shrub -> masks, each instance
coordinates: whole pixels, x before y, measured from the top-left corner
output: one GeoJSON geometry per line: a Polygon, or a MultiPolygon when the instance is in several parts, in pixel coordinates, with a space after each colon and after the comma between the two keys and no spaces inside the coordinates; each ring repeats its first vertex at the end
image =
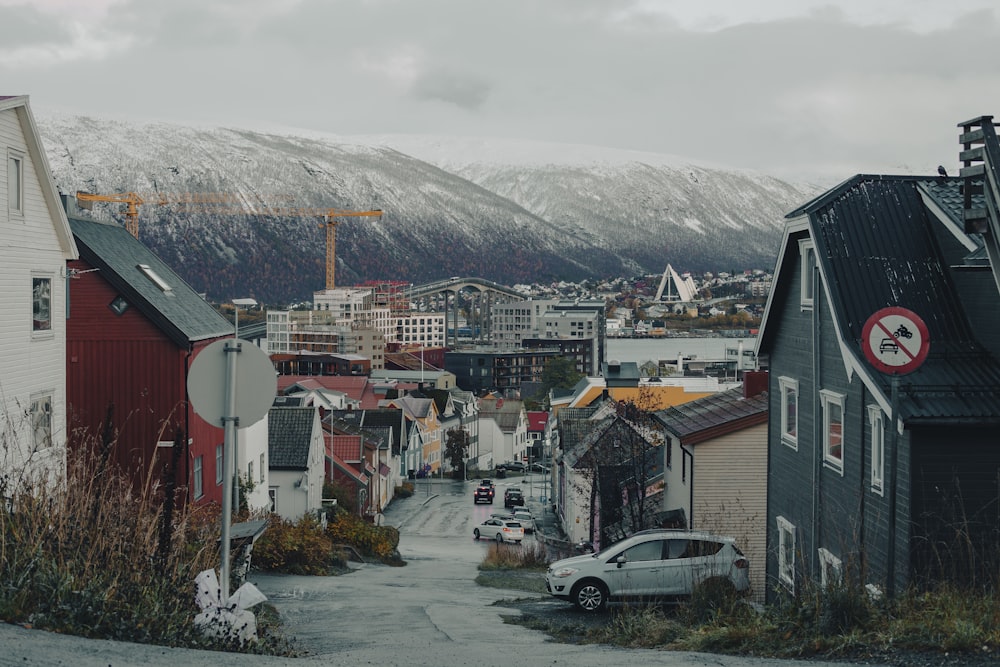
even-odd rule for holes
{"type": "Polygon", "coordinates": [[[0,505],[0,619],[28,623],[40,628],[80,636],[165,645],[255,652],[268,651],[274,644],[264,641],[256,645],[238,646],[234,640],[206,638],[192,621],[198,610],[193,606],[194,580],[199,571],[218,567],[218,516],[216,508],[186,507],[164,501],[168,489],[180,489],[176,479],[158,480],[149,469],[145,478],[129,479],[109,463],[111,456],[100,457],[84,447],[67,454],[67,467],[58,483],[19,484],[1,489],[5,502],[0,505]]]}
{"type": "Polygon", "coordinates": [[[364,554],[385,561],[393,561],[398,560],[399,531],[394,526],[376,526],[352,514],[340,510],[328,523],[326,533],[334,544],[341,543],[348,544],[356,548],[364,554]]]}
{"type": "Polygon", "coordinates": [[[549,564],[548,556],[543,545],[536,543],[531,546],[526,546],[493,543],[488,549],[487,553],[479,567],[482,570],[507,569],[523,569],[544,570],[549,564]]]}
{"type": "Polygon", "coordinates": [[[294,522],[272,515],[267,529],[254,546],[252,561],[255,567],[266,570],[291,574],[312,575],[327,575],[340,562],[335,558],[333,543],[329,536],[322,530],[317,520],[312,515],[308,514],[294,522]]]}

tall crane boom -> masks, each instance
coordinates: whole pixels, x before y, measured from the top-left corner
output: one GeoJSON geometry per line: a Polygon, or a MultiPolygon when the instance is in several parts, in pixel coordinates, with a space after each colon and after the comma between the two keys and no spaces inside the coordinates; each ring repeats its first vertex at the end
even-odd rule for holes
{"type": "MultiPolygon", "coordinates": [[[[382,218],[384,212],[380,209],[362,210],[351,210],[332,208],[310,207],[272,206],[255,206],[251,205],[241,208],[222,205],[198,206],[198,211],[223,214],[264,215],[278,217],[320,217],[326,220],[321,226],[326,227],[326,290],[335,290],[336,246],[336,233],[335,229],[339,222],[336,218],[347,217],[373,217],[382,218]]],[[[197,205],[201,202],[189,202],[189,204],[197,205]]]]}
{"type": "MultiPolygon", "coordinates": [[[[161,206],[171,204],[187,204],[191,205],[206,204],[248,204],[245,196],[233,193],[167,193],[159,192],[139,194],[134,192],[103,194],[96,194],[77,191],[76,198],[82,209],[91,210],[94,202],[117,202],[125,205],[125,227],[134,237],[138,239],[138,207],[146,203],[155,204],[161,206]]],[[[289,199],[284,195],[268,195],[271,199],[289,199]]]]}

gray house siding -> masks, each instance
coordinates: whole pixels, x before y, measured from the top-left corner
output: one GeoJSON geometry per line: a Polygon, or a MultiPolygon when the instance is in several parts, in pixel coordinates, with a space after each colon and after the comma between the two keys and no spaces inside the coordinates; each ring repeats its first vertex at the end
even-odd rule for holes
{"type": "MultiPolygon", "coordinates": [[[[868,549],[867,545],[885,545],[888,528],[888,498],[871,488],[871,433],[867,408],[876,402],[857,376],[849,381],[830,310],[822,290],[815,292],[812,310],[803,310],[799,303],[800,273],[797,265],[791,272],[789,298],[785,299],[769,365],[769,390],[776,407],[769,412],[769,479],[782,481],[768,486],[768,517],[767,578],[769,590],[778,586],[778,545],[773,523],[779,515],[796,527],[796,575],[819,580],[819,548],[826,549],[856,575],[860,567],[866,568],[865,581],[883,581],[889,564],[885,548],[868,549]],[[843,395],[843,470],[839,471],[823,461],[824,415],[820,391],[824,390],[843,395]],[[780,406],[781,376],[798,381],[798,427],[797,450],[784,443],[781,438],[782,418],[780,406]]],[[[903,494],[897,502],[896,544],[901,576],[905,575],[909,499],[903,494]]],[[[908,488],[908,455],[900,456],[897,483],[902,490],[908,488]]],[[[900,452],[909,450],[902,435],[899,441],[900,452]]],[[[884,475],[890,474],[887,462],[884,475]]]]}

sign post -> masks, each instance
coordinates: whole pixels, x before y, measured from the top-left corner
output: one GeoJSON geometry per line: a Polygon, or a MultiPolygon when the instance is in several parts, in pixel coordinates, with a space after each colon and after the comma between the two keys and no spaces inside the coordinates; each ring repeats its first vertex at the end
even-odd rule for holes
{"type": "Polygon", "coordinates": [[[887,307],[876,312],[866,321],[862,333],[862,349],[868,361],[877,369],[891,376],[889,452],[890,466],[888,484],[888,519],[889,525],[887,539],[888,567],[886,583],[886,593],[889,598],[894,597],[896,560],[895,547],[898,450],[897,434],[898,428],[899,376],[913,372],[922,365],[929,351],[930,339],[926,323],[915,313],[902,307],[887,307]]]}
{"type": "Polygon", "coordinates": [[[220,579],[222,604],[226,604],[229,596],[229,570],[230,530],[237,454],[236,427],[253,425],[265,417],[274,400],[277,385],[276,372],[267,354],[251,343],[234,338],[216,340],[207,346],[195,357],[188,374],[187,387],[189,397],[196,413],[209,423],[224,428],[223,465],[223,497],[221,531],[220,579]]]}

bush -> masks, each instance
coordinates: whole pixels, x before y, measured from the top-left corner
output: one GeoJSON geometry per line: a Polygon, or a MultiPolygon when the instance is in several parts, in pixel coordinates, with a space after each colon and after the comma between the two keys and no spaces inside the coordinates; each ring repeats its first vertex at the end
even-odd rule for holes
{"type": "Polygon", "coordinates": [[[5,484],[10,478],[0,478],[0,493],[6,501],[0,505],[0,618],[10,622],[29,623],[42,629],[88,637],[183,647],[262,652],[274,647],[264,638],[256,645],[239,646],[234,640],[206,638],[193,622],[197,610],[192,602],[195,578],[200,571],[217,567],[219,516],[215,507],[180,507],[164,496],[164,490],[177,488],[177,479],[157,480],[150,470],[145,479],[130,480],[104,459],[83,448],[67,455],[66,471],[57,484],[31,483],[5,484]]]}
{"type": "Polygon", "coordinates": [[[363,520],[355,515],[340,511],[329,521],[326,532],[333,544],[343,543],[351,545],[367,556],[371,556],[383,561],[398,561],[398,554],[399,534],[398,529],[392,526],[376,526],[363,520]]]}
{"type": "Polygon", "coordinates": [[[536,543],[531,546],[527,546],[493,543],[488,549],[487,553],[479,567],[480,570],[510,569],[523,569],[542,570],[546,569],[549,563],[547,554],[543,545],[536,543]]]}
{"type": "Polygon", "coordinates": [[[335,556],[333,543],[329,536],[322,530],[317,520],[312,515],[306,514],[295,523],[272,514],[267,530],[254,545],[252,560],[253,565],[260,569],[283,573],[305,575],[329,575],[333,569],[343,565],[343,561],[335,556]]]}

